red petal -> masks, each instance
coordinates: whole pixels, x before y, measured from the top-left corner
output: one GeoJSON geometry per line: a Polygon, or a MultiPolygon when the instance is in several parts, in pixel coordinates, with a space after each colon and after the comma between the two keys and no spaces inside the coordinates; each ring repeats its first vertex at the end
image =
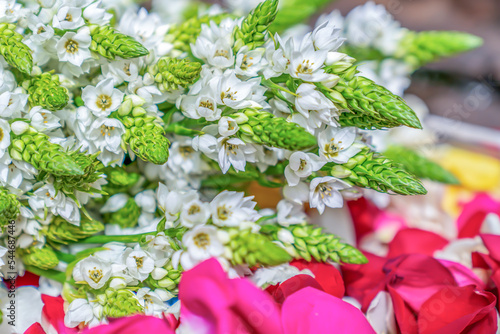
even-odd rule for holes
{"type": "Polygon", "coordinates": [[[409,229],[400,230],[389,244],[389,249],[388,258],[395,257],[404,254],[410,254],[414,253],[432,256],[435,251],[441,249],[447,245],[449,241],[441,236],[432,232],[413,228],[407,228],[409,229]]]}
{"type": "Polygon", "coordinates": [[[322,290],[330,294],[339,298],[343,297],[345,292],[344,283],[341,275],[339,271],[333,265],[326,263],[322,263],[314,261],[310,262],[303,260],[293,260],[290,264],[294,266],[300,270],[307,269],[311,271],[314,275],[316,280],[321,286],[322,290]]]}

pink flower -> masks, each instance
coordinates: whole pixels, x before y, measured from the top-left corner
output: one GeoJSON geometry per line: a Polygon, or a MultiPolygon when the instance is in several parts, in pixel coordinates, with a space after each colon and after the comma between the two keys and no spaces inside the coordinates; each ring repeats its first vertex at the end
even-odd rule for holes
{"type": "Polygon", "coordinates": [[[218,261],[212,258],[200,264],[183,274],[179,287],[179,298],[181,302],[181,326],[187,326],[195,332],[219,334],[228,333],[281,333],[280,312],[278,306],[267,293],[257,288],[245,279],[229,279],[218,261]]]}
{"type": "Polygon", "coordinates": [[[136,315],[135,316],[120,318],[111,320],[109,324],[105,325],[101,325],[90,329],[85,330],[82,334],[126,334],[149,333],[174,334],[175,331],[165,319],[161,319],[152,316],[136,315]]]}
{"type": "Polygon", "coordinates": [[[481,228],[488,213],[494,213],[500,216],[500,202],[486,194],[479,194],[474,197],[474,199],[464,205],[461,213],[457,220],[458,236],[460,238],[470,238],[474,237],[480,233],[481,228]]]}
{"type": "Polygon", "coordinates": [[[350,333],[365,334],[370,334],[375,333],[362,313],[358,309],[346,302],[338,298],[324,292],[311,287],[307,287],[289,296],[282,305],[282,321],[284,334],[302,334],[329,333],[346,334],[350,333]]]}

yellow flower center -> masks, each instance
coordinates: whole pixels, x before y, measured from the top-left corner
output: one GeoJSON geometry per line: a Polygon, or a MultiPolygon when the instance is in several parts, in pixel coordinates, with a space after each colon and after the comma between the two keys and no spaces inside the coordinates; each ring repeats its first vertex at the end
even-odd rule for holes
{"type": "Polygon", "coordinates": [[[246,70],[253,65],[253,62],[249,62],[253,60],[253,57],[248,57],[248,55],[244,55],[242,62],[241,67],[242,70],[246,70]]]}
{"type": "Polygon", "coordinates": [[[208,234],[204,233],[198,233],[193,239],[196,246],[200,248],[205,249],[210,245],[210,238],[208,234]]]}
{"type": "Polygon", "coordinates": [[[328,144],[327,142],[324,146],[324,154],[329,157],[333,157],[338,156],[338,154],[340,151],[344,149],[344,147],[341,147],[340,144],[342,144],[342,141],[339,141],[338,144],[334,142],[334,138],[332,138],[328,144]]]}
{"type": "Polygon", "coordinates": [[[129,76],[131,75],[130,68],[130,63],[125,63],[123,69],[125,74],[129,76]]]}
{"type": "Polygon", "coordinates": [[[221,50],[216,50],[215,54],[214,52],[214,57],[223,57],[227,59],[229,59],[229,54],[227,50],[223,50],[223,49],[221,50]]]}
{"type": "Polygon", "coordinates": [[[103,94],[99,95],[96,101],[96,106],[102,110],[105,110],[111,107],[112,103],[112,98],[108,95],[103,94]]]}
{"type": "Polygon", "coordinates": [[[0,128],[0,143],[2,141],[4,136],[4,132],[2,128],[0,128]]]}
{"type": "Polygon", "coordinates": [[[66,52],[72,54],[74,54],[78,52],[79,46],[78,42],[77,42],[73,40],[68,40],[65,44],[66,52]]]}
{"type": "Polygon", "coordinates": [[[312,69],[312,65],[313,67],[314,63],[309,61],[310,60],[303,60],[303,62],[297,66],[296,70],[296,74],[312,74],[313,70],[312,69]]]}
{"type": "Polygon", "coordinates": [[[230,215],[231,211],[227,209],[225,205],[224,205],[217,208],[217,212],[218,218],[222,220],[226,220],[230,215]]]}
{"type": "Polygon", "coordinates": [[[193,215],[200,212],[201,210],[199,206],[197,205],[193,205],[189,208],[188,213],[189,215],[193,215]]]}
{"type": "Polygon", "coordinates": [[[102,278],[103,277],[103,273],[101,269],[97,269],[95,266],[93,269],[88,271],[89,275],[89,278],[97,284],[102,278]]]}
{"type": "Polygon", "coordinates": [[[138,257],[134,256],[134,258],[136,262],[137,268],[142,268],[144,263],[144,257],[138,257]]]}
{"type": "Polygon", "coordinates": [[[188,146],[182,146],[184,147],[180,147],[179,150],[180,155],[185,158],[190,156],[194,151],[192,147],[188,146]]]}
{"type": "Polygon", "coordinates": [[[104,138],[106,135],[111,136],[111,133],[110,132],[115,129],[113,126],[108,126],[102,125],[101,128],[101,134],[104,138]]]}
{"type": "Polygon", "coordinates": [[[65,18],[66,21],[71,22],[73,21],[72,15],[68,13],[65,18]]]}
{"type": "Polygon", "coordinates": [[[209,109],[213,109],[214,107],[213,103],[209,100],[204,100],[206,101],[200,101],[199,106],[205,108],[209,109]]]}
{"type": "Polygon", "coordinates": [[[326,196],[331,197],[333,188],[325,184],[321,184],[319,185],[318,185],[317,189],[319,188],[320,195],[323,200],[326,196]]]}

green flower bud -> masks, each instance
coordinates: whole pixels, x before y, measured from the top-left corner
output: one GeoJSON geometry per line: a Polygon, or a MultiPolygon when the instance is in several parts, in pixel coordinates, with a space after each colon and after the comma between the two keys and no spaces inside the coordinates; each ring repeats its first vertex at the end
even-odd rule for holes
{"type": "Polygon", "coordinates": [[[0,52],[10,66],[12,66],[21,72],[26,74],[30,74],[33,66],[33,61],[30,48],[22,42],[23,36],[15,31],[16,27],[14,24],[2,23],[0,25],[0,52]]]}
{"type": "Polygon", "coordinates": [[[18,160],[23,160],[34,166],[37,170],[51,174],[55,176],[81,176],[85,174],[84,170],[75,160],[72,154],[66,151],[59,145],[50,142],[48,136],[35,130],[34,128],[30,128],[29,130],[21,135],[17,135],[11,134],[11,143],[9,151],[12,158],[18,160]],[[23,141],[24,146],[18,144],[23,141]]]}
{"type": "Polygon", "coordinates": [[[143,108],[135,107],[132,112],[125,116],[121,116],[116,112],[111,115],[119,120],[125,125],[126,132],[122,138],[125,143],[129,145],[130,149],[141,159],[159,165],[166,163],[168,159],[170,142],[165,135],[165,131],[161,123],[161,119],[154,116],[149,116],[143,108]]]}
{"type": "Polygon", "coordinates": [[[92,39],[90,49],[92,51],[98,53],[104,57],[110,59],[115,59],[116,56],[123,58],[134,58],[144,56],[149,54],[149,51],[140,43],[131,37],[118,32],[112,27],[108,25],[103,26],[93,25],[89,27],[92,39]]]}
{"type": "Polygon", "coordinates": [[[6,226],[13,220],[17,219],[19,213],[20,203],[15,195],[8,192],[6,188],[0,187],[0,231],[3,231],[6,226]]]}
{"type": "Polygon", "coordinates": [[[108,183],[102,187],[103,191],[110,195],[110,196],[119,193],[124,193],[138,182],[140,177],[139,173],[130,173],[126,171],[124,167],[106,167],[103,171],[106,175],[106,179],[108,183]]]}
{"type": "Polygon", "coordinates": [[[112,224],[118,224],[120,227],[125,228],[135,227],[137,225],[139,217],[142,211],[133,198],[129,198],[126,203],[124,207],[114,212],[106,213],[104,215],[104,219],[105,223],[112,224]]]}
{"type": "Polygon", "coordinates": [[[103,307],[103,316],[109,318],[119,318],[128,316],[136,314],[144,314],[144,308],[140,304],[139,300],[134,292],[127,289],[116,290],[109,288],[105,291],[106,299],[106,303],[103,307]]]}
{"type": "Polygon", "coordinates": [[[405,36],[401,39],[401,43],[395,56],[402,59],[416,69],[426,64],[440,59],[440,58],[453,56],[460,53],[472,50],[482,45],[483,41],[481,38],[467,33],[452,31],[426,31],[420,32],[408,31],[405,36]]]}
{"type": "Polygon", "coordinates": [[[168,57],[161,57],[155,65],[148,67],[148,72],[153,76],[161,91],[170,91],[180,89],[181,87],[186,88],[195,82],[199,77],[201,70],[201,63],[197,62],[193,62],[186,59],[180,59],[168,57]]]}
{"type": "Polygon", "coordinates": [[[337,167],[340,166],[333,163],[326,164],[322,169],[329,172],[333,177],[343,178],[356,186],[373,189],[380,192],[390,193],[394,193],[402,195],[422,195],[428,193],[418,179],[409,173],[399,165],[389,159],[371,151],[364,149],[344,164],[340,165],[343,169],[337,167]]]}
{"type": "MultiPolygon", "coordinates": [[[[293,237],[293,244],[294,252],[293,256],[310,261],[314,259],[319,262],[324,262],[328,260],[332,260],[338,262],[357,264],[367,263],[367,259],[359,250],[347,244],[340,242],[340,239],[335,235],[323,232],[321,228],[306,224],[292,225],[288,227],[283,227],[275,225],[264,225],[261,230],[264,233],[270,233],[278,241],[278,231],[284,228],[290,231],[293,237]]],[[[286,242],[283,243],[288,246],[286,242]]]]}
{"type": "Polygon", "coordinates": [[[291,256],[282,248],[274,243],[265,235],[258,233],[254,233],[249,229],[242,230],[236,229],[228,229],[230,240],[226,246],[232,255],[231,262],[235,265],[246,263],[250,268],[258,264],[266,266],[273,266],[288,262],[291,260],[291,256]]]}
{"type": "Polygon", "coordinates": [[[325,95],[345,109],[351,111],[340,114],[339,121],[342,126],[352,126],[364,129],[376,129],[396,127],[402,125],[419,129],[422,128],[419,120],[414,112],[402,99],[383,87],[376,84],[373,81],[361,76],[355,76],[349,80],[341,77],[337,85],[332,88],[333,91],[339,92],[346,101],[345,103],[339,103],[338,99],[335,99],[330,96],[328,90],[323,88],[325,95]]]}
{"type": "Polygon", "coordinates": [[[59,79],[58,75],[52,75],[49,73],[44,73],[31,78],[22,85],[26,87],[29,94],[29,101],[31,106],[40,106],[45,109],[53,111],[61,110],[66,106],[69,100],[68,90],[60,85],[59,79]]]}
{"type": "Polygon", "coordinates": [[[292,151],[308,149],[317,145],[316,138],[300,126],[294,123],[287,122],[285,118],[277,117],[266,111],[251,109],[245,109],[244,114],[249,120],[245,123],[239,125],[240,129],[238,134],[241,139],[248,142],[253,142],[264,145],[287,149],[292,151]]]}
{"type": "Polygon", "coordinates": [[[91,220],[84,216],[81,219],[79,227],[71,224],[57,215],[48,226],[48,229],[46,233],[46,237],[49,242],[56,247],[59,247],[61,243],[65,245],[91,236],[104,230],[104,225],[100,222],[95,220],[91,220]]]}
{"type": "Polygon", "coordinates": [[[200,17],[194,17],[187,20],[180,24],[171,26],[165,38],[165,41],[173,44],[174,49],[184,52],[190,52],[190,44],[195,42],[201,31],[202,24],[208,24],[212,21],[218,25],[224,18],[232,17],[226,13],[221,14],[215,15],[212,16],[208,15],[200,17]]]}
{"type": "Polygon", "coordinates": [[[103,192],[92,187],[92,184],[103,177],[103,171],[104,166],[97,158],[99,152],[92,155],[88,155],[78,152],[71,152],[71,156],[73,160],[83,171],[83,175],[60,176],[54,180],[54,185],[56,189],[61,190],[68,194],[73,194],[75,190],[92,194],[97,193],[101,193],[103,192]]]}
{"type": "Polygon", "coordinates": [[[162,277],[157,277],[157,281],[154,277],[154,271],[144,282],[150,286],[156,288],[163,288],[174,294],[178,294],[178,286],[181,278],[182,272],[182,268],[174,269],[171,262],[170,262],[162,268],[164,271],[162,277]]]}
{"type": "Polygon", "coordinates": [[[56,255],[52,249],[47,247],[41,248],[32,247],[27,249],[18,250],[24,264],[28,266],[33,266],[45,270],[52,269],[58,265],[59,261],[56,255]]]}
{"type": "Polygon", "coordinates": [[[420,178],[426,178],[435,181],[447,184],[459,184],[458,179],[450,172],[445,169],[437,163],[430,160],[410,149],[400,146],[392,146],[384,152],[384,156],[385,156],[400,164],[410,173],[420,178]]]}
{"type": "Polygon", "coordinates": [[[267,0],[262,2],[251,12],[245,17],[240,26],[235,28],[234,35],[235,42],[234,49],[235,53],[242,47],[246,45],[250,51],[265,44],[265,39],[269,25],[273,22],[277,14],[278,0],[267,0]]]}

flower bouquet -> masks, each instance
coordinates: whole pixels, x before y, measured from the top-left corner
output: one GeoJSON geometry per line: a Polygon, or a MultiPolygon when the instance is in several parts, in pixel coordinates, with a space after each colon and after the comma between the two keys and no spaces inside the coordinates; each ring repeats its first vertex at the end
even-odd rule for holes
{"type": "Polygon", "coordinates": [[[311,223],[305,211],[342,207],[345,200],[357,199],[368,189],[383,193],[403,195],[426,195],[421,177],[449,184],[458,182],[450,172],[407,146],[390,147],[375,145],[371,135],[381,136],[377,130],[399,128],[400,133],[423,128],[417,115],[401,96],[413,70],[429,62],[477,47],[482,42],[477,37],[457,32],[415,32],[402,28],[383,8],[372,3],[359,7],[344,18],[337,12],[321,16],[312,29],[298,26],[328,1],[267,0],[255,3],[248,13],[234,1],[227,11],[188,1],[154,2],[151,13],[129,1],[60,0],[22,1],[4,1],[0,23],[0,212],[2,271],[7,287],[1,297],[4,333],[135,333],[146,330],[169,333],[374,333],[373,327],[359,310],[342,299],[345,288],[338,267],[359,268],[370,259],[349,243],[311,223]],[[401,80],[390,88],[382,86],[384,67],[398,68],[401,80]],[[254,201],[252,189],[273,193],[277,203],[273,207],[254,201]],[[41,276],[38,286],[10,289],[31,274],[41,276]],[[18,318],[10,311],[11,293],[19,293],[18,318]]]}

